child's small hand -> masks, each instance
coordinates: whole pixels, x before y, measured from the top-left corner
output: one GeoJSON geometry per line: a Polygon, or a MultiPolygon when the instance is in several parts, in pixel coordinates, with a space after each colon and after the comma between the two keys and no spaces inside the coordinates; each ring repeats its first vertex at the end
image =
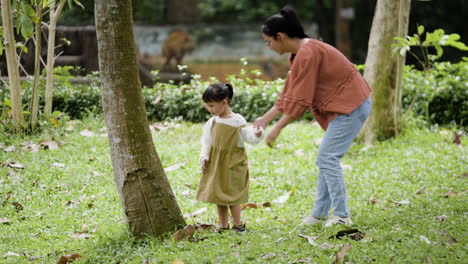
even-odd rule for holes
{"type": "Polygon", "coordinates": [[[205,160],[202,160],[201,164],[202,168],[202,172],[205,173],[207,165],[207,159],[203,159],[205,160]]]}
{"type": "Polygon", "coordinates": [[[257,127],[255,131],[255,136],[257,137],[261,137],[263,133],[263,131],[264,131],[262,127],[257,127]]]}

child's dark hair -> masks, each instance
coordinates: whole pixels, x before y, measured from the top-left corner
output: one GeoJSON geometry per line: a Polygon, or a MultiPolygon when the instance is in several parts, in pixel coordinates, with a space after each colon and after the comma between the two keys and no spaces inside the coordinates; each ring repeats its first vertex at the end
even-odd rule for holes
{"type": "Polygon", "coordinates": [[[268,18],[262,26],[261,30],[263,34],[273,37],[275,39],[277,38],[277,34],[281,32],[285,34],[291,38],[309,38],[304,32],[304,30],[298,18],[294,9],[288,6],[284,6],[280,12],[268,18]]]}
{"type": "Polygon", "coordinates": [[[202,98],[205,103],[212,102],[220,102],[226,99],[227,99],[230,103],[233,97],[233,88],[231,84],[214,83],[214,84],[209,85],[208,87],[203,94],[202,98]]]}

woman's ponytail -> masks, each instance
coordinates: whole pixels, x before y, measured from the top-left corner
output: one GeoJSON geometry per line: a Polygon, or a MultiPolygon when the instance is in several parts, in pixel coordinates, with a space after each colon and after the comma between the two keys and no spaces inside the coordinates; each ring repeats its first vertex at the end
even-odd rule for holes
{"type": "Polygon", "coordinates": [[[263,33],[269,36],[276,37],[277,34],[281,32],[292,38],[308,38],[307,34],[305,34],[304,30],[296,14],[295,10],[288,6],[284,6],[280,11],[280,12],[268,18],[265,22],[262,27],[262,33],[263,33]]]}

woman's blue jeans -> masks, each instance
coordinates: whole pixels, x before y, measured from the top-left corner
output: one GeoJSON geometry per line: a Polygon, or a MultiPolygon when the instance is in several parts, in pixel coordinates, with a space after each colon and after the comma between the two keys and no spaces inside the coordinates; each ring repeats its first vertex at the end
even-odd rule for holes
{"type": "Polygon", "coordinates": [[[333,215],[341,217],[350,217],[344,178],[340,164],[340,159],[344,156],[366,120],[370,114],[371,106],[370,98],[368,98],[356,109],[348,115],[340,115],[331,121],[325,133],[319,148],[316,163],[319,169],[317,191],[316,198],[312,215],[317,218],[323,219],[328,217],[329,211],[332,206],[333,210],[333,215]]]}

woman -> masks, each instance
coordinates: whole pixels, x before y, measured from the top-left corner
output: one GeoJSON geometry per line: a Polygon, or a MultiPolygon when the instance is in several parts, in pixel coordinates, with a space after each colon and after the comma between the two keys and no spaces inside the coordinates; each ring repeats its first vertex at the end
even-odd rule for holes
{"type": "Polygon", "coordinates": [[[371,89],[354,65],[341,53],[332,46],[307,36],[293,9],[285,7],[280,12],[268,18],[262,27],[262,36],[268,46],[279,54],[290,53],[290,71],[280,97],[272,108],[254,122],[256,126],[264,128],[278,116],[283,114],[267,136],[267,145],[271,147],[283,128],[310,109],[315,119],[325,131],[323,139],[319,149],[316,164],[319,168],[317,194],[312,214],[303,220],[303,224],[319,224],[328,217],[329,211],[333,208],[333,217],[324,222],[326,227],[335,224],[351,224],[344,179],[339,161],[347,151],[369,114],[371,106],[369,97],[371,89]]]}

